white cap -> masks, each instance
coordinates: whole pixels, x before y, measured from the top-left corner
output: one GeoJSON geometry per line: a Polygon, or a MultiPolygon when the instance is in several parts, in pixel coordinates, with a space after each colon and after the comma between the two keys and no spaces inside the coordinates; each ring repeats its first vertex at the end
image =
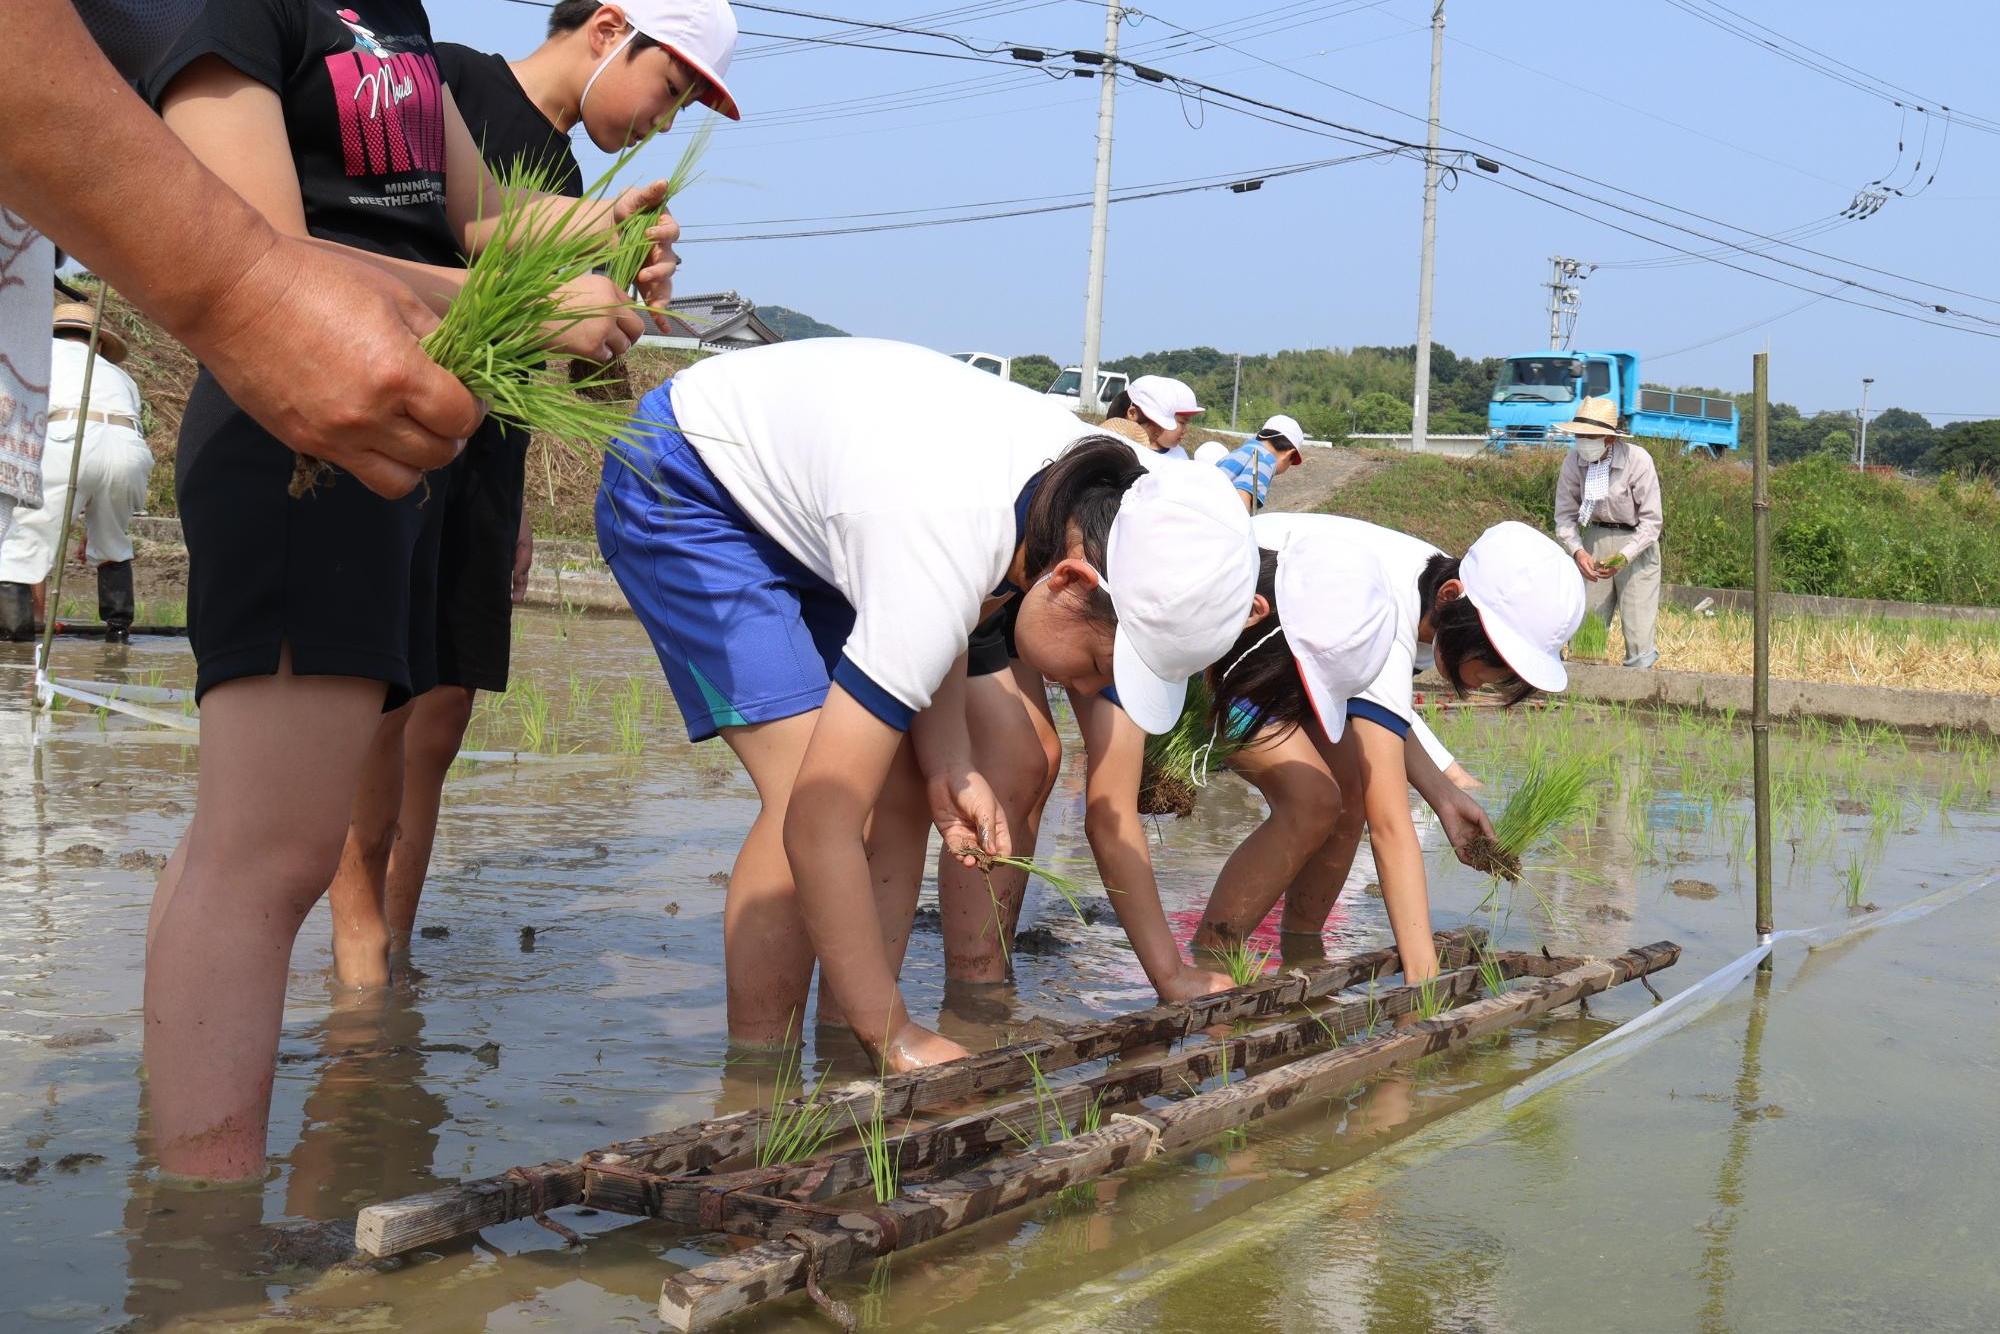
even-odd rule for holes
{"type": "Polygon", "coordinates": [[[1458,571],[1468,597],[1477,609],[1488,638],[1515,674],[1539,691],[1561,691],[1568,682],[1561,651],[1582,623],[1586,599],[1583,578],[1572,560],[1554,540],[1523,522],[1507,521],[1488,529],[1464,555],[1458,571]]]}
{"type": "Polygon", "coordinates": [[[1127,489],[1108,536],[1104,585],[1119,616],[1113,656],[1114,684],[1121,707],[1146,733],[1159,734],[1171,730],[1183,710],[1187,680],[1218,660],[1241,635],[1255,596],[1259,559],[1247,512],[1230,481],[1217,469],[1182,465],[1147,473],[1127,489]]]}
{"type": "Polygon", "coordinates": [[[1196,447],[1193,453],[1194,462],[1212,465],[1218,463],[1229,455],[1231,451],[1228,446],[1217,440],[1209,440],[1196,447]]]}
{"type": "Polygon", "coordinates": [[[611,0],[623,11],[632,27],[666,49],[710,84],[710,96],[702,100],[712,109],[733,120],[740,120],[740,112],[724,81],[736,46],[739,26],[727,0],[611,0]]]}
{"type": "Polygon", "coordinates": [[[1294,537],[1280,550],[1275,587],[1279,614],[1285,637],[1317,717],[1330,740],[1338,740],[1343,734],[1348,701],[1368,688],[1383,671],[1396,639],[1397,619],[1382,567],[1372,554],[1341,533],[1311,532],[1294,537]]]}
{"type": "Polygon", "coordinates": [[[1259,438],[1279,438],[1284,440],[1292,450],[1303,452],[1304,436],[1303,428],[1297,420],[1289,415],[1279,414],[1268,419],[1257,434],[1259,438]]]}
{"type": "Polygon", "coordinates": [[[1204,411],[1191,388],[1181,381],[1167,377],[1148,375],[1131,380],[1125,390],[1131,401],[1155,425],[1169,430],[1176,426],[1180,417],[1198,414],[1204,411]]]}

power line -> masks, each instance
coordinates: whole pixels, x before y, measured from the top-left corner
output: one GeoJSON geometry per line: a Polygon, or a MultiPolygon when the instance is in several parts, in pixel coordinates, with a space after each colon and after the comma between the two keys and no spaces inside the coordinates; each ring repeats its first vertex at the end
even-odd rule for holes
{"type": "Polygon", "coordinates": [[[1651,366],[1667,359],[1705,348],[1780,321],[1832,297],[1834,293],[1829,292],[1815,295],[1807,300],[1768,317],[1746,324],[1688,345],[1658,354],[1646,354],[1646,364],[1651,366]]]}

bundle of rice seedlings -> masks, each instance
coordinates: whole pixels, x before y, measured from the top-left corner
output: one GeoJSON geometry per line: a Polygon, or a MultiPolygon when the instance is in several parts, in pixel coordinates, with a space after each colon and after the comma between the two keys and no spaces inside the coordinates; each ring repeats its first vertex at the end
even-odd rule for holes
{"type": "Polygon", "coordinates": [[[1476,837],[1465,851],[1479,869],[1512,882],[1520,881],[1523,855],[1558,826],[1575,819],[1587,806],[1589,780],[1597,765],[1591,756],[1574,755],[1537,760],[1494,824],[1495,837],[1476,837]]]}
{"type": "MultiPolygon", "coordinates": [[[[651,246],[643,234],[650,222],[633,228],[633,219],[612,234],[581,224],[603,205],[613,181],[647,140],[619,156],[583,196],[557,208],[540,201],[559,192],[555,166],[523,160],[499,173],[500,203],[491,235],[467,268],[463,286],[436,327],[421,342],[426,353],[487,404],[491,418],[546,437],[564,449],[595,458],[635,422],[629,400],[609,400],[598,391],[623,379],[603,370],[567,382],[546,372],[545,364],[556,340],[574,325],[609,313],[614,307],[588,308],[565,304],[560,291],[565,286],[623,258],[636,274],[651,246]]],[[[321,461],[300,454],[290,488],[294,497],[306,494],[329,469],[321,461]]],[[[692,176],[692,158],[683,167],[692,176]]]]}
{"type": "Polygon", "coordinates": [[[617,247],[607,268],[607,277],[621,291],[630,291],[651,250],[652,244],[646,233],[658,224],[667,205],[699,177],[697,166],[709,143],[715,120],[711,113],[688,139],[673,172],[669,177],[666,197],[660,205],[633,215],[620,225],[617,247]]]}
{"type": "Polygon", "coordinates": [[[1609,629],[1605,621],[1593,613],[1587,613],[1569,642],[1568,649],[1570,659],[1578,661],[1602,662],[1609,650],[1609,629]]]}
{"type": "Polygon", "coordinates": [[[1189,682],[1186,702],[1180,718],[1169,732],[1147,738],[1137,809],[1142,814],[1185,816],[1192,813],[1207,772],[1222,765],[1230,755],[1241,749],[1255,729],[1245,728],[1242,735],[1234,725],[1217,728],[1210,714],[1212,698],[1203,679],[1197,676],[1189,682]]]}
{"type": "Polygon", "coordinates": [[[888,1134],[885,1113],[886,1092],[878,1085],[874,1099],[872,1116],[864,1122],[850,1106],[850,1117],[861,1143],[869,1170],[872,1193],[877,1204],[887,1204],[897,1197],[900,1181],[900,1150],[909,1128],[907,1120],[903,1136],[892,1140],[888,1134]]]}

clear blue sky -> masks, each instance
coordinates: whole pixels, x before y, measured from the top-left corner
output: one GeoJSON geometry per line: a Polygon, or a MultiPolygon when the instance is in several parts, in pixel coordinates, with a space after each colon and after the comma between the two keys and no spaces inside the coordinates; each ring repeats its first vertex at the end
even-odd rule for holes
{"type": "MultiPolygon", "coordinates": [[[[746,35],[731,80],[747,116],[715,134],[700,181],[675,210],[689,231],[681,291],[735,289],[762,303],[788,305],[852,331],[954,349],[1080,357],[1089,211],[880,234],[756,242],[707,240],[768,219],[804,219],[1087,193],[1093,177],[1097,82],[914,55],[780,44],[746,35]]],[[[2000,300],[1992,224],[2000,136],[1897,109],[1701,22],[1668,0],[1449,0],[1443,99],[1444,144],[1489,140],[1519,162],[1534,157],[1767,235],[1831,219],[1885,171],[1912,196],[1801,242],[1835,258],[1783,252],[1803,264],[2000,320],[2000,305],[1928,290],[1910,278],[2000,300]]],[[[1422,166],[1401,156],[1273,180],[1253,195],[1208,192],[1113,206],[1104,334],[1106,357],[1200,344],[1241,352],[1414,341],[1422,166]]],[[[1575,346],[1640,349],[1649,379],[1748,388],[1751,354],[1770,342],[1774,396],[1811,409],[1852,409],[1864,374],[1876,377],[1870,410],[1897,404],[1943,415],[2000,415],[2000,388],[1988,373],[2000,341],[1826,302],[1665,360],[1663,355],[1796,308],[1811,295],[1708,263],[1601,270],[1585,282],[1575,346]]],[[[1120,39],[1132,59],[1340,122],[1420,140],[1428,74],[1428,0],[1148,1],[1120,39]],[[1203,45],[1168,23],[1211,32],[1239,49],[1203,45]]],[[[1543,345],[1547,257],[1557,252],[1597,262],[1671,258],[1673,253],[1605,227],[1608,220],[1706,251],[1711,244],[1566,195],[1560,212],[1469,174],[1440,200],[1435,339],[1467,356],[1529,351],[1543,345]]],[[[2000,116],[1990,77],[2000,12],[1973,0],[1937,0],[1899,10],[1855,0],[1721,0],[1733,10],[1858,68],[1973,115],[2000,116]]],[[[1349,146],[1128,82],[1119,87],[1113,186],[1124,189],[1347,154],[1349,146]]],[[[1100,0],[773,0],[790,7],[1044,46],[1101,49],[1104,11],[1100,0]]],[[[437,36],[517,55],[540,39],[544,11],[505,0],[429,0],[437,36]]],[[[739,9],[746,30],[828,35],[828,24],[739,9]]],[[[1792,269],[1789,281],[1891,303],[1792,269]]],[[[648,153],[662,175],[678,152],[680,132],[648,153]]],[[[961,51],[921,39],[876,33],[868,41],[961,51]]],[[[1739,241],[1741,236],[1680,215],[1683,223],[1739,241]]]]}

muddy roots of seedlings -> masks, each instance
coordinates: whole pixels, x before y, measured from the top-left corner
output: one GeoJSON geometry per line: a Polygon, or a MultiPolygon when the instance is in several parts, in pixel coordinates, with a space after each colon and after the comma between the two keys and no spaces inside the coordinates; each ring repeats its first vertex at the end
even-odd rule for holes
{"type": "Polygon", "coordinates": [[[1157,768],[1149,761],[1143,770],[1138,800],[1139,814],[1184,817],[1194,813],[1199,791],[1185,776],[1157,768]]]}
{"type": "Polygon", "coordinates": [[[1464,846],[1462,853],[1468,862],[1483,873],[1502,878],[1511,883],[1520,881],[1522,874],[1522,863],[1519,856],[1506,850],[1494,839],[1480,834],[1464,846]]]}

